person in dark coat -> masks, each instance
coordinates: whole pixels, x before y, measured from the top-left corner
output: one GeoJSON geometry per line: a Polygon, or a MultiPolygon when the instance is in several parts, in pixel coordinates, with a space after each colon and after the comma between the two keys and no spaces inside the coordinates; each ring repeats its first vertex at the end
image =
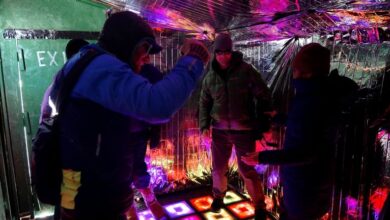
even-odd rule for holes
{"type": "Polygon", "coordinates": [[[63,175],[61,189],[61,219],[66,220],[70,219],[119,220],[127,219],[127,214],[133,202],[132,184],[133,180],[134,155],[129,135],[130,117],[146,121],[150,123],[160,123],[168,121],[173,114],[181,107],[190,95],[202,74],[204,66],[209,60],[208,49],[201,43],[194,40],[187,40],[181,49],[184,56],[178,59],[177,64],[164,79],[154,84],[137,74],[145,63],[144,58],[150,54],[154,54],[160,52],[162,48],[157,44],[151,27],[140,16],[128,11],[114,13],[105,22],[97,44],[91,44],[84,47],[76,54],[72,56],[58,73],[49,89],[47,102],[42,103],[45,117],[53,117],[58,113],[58,124],[62,171],[63,175]],[[93,59],[84,70],[71,92],[69,99],[63,109],[59,114],[52,104],[58,97],[58,91],[68,73],[90,51],[98,51],[102,54],[93,59]]]}
{"type": "Polygon", "coordinates": [[[248,165],[263,164],[281,165],[280,177],[283,187],[283,201],[284,211],[281,215],[282,220],[312,220],[320,218],[330,211],[332,192],[335,139],[337,128],[338,100],[334,97],[331,86],[331,81],[328,77],[330,66],[330,50],[316,43],[312,43],[305,46],[299,51],[292,64],[293,72],[293,84],[295,93],[290,104],[287,122],[287,127],[284,146],[283,150],[265,151],[244,156],[242,160],[248,165]]]}
{"type": "Polygon", "coordinates": [[[211,65],[211,69],[204,78],[201,91],[200,99],[199,120],[200,128],[203,138],[209,137],[210,133],[210,127],[212,127],[212,163],[213,195],[212,210],[216,212],[222,208],[223,204],[223,199],[227,190],[227,186],[228,180],[226,175],[228,170],[228,163],[231,155],[233,144],[238,160],[238,164],[239,172],[245,182],[245,186],[254,204],[256,210],[256,214],[263,216],[265,207],[263,190],[261,181],[254,168],[243,163],[240,158],[247,153],[255,151],[255,140],[257,136],[258,128],[258,118],[269,108],[270,102],[270,93],[268,88],[262,79],[260,73],[251,65],[243,61],[243,54],[237,51],[232,51],[232,41],[229,35],[223,33],[218,35],[215,41],[214,50],[215,57],[211,65]]]}
{"type": "MultiPolygon", "coordinates": [[[[168,218],[168,216],[164,209],[157,200],[150,186],[150,175],[147,171],[147,164],[145,163],[145,159],[148,143],[150,148],[151,149],[155,149],[160,146],[161,130],[161,125],[151,124],[141,120],[134,119],[131,122],[129,128],[130,132],[129,134],[131,138],[130,144],[131,149],[134,149],[134,167],[133,176],[134,180],[133,184],[135,187],[141,194],[147,207],[148,207],[156,219],[168,218]]],[[[149,82],[154,84],[163,79],[163,74],[154,66],[150,62],[150,57],[148,56],[139,74],[148,80],[149,82]]],[[[134,204],[129,213],[129,217],[136,219],[136,209],[134,204]]]]}

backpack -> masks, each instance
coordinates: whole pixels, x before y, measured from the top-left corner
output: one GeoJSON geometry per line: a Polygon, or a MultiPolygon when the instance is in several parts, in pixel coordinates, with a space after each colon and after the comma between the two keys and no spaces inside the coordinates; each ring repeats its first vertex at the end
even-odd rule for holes
{"type": "MultiPolygon", "coordinates": [[[[60,135],[58,119],[59,115],[47,118],[43,118],[39,126],[36,134],[32,141],[32,151],[31,180],[32,185],[39,200],[43,203],[54,205],[60,204],[61,198],[62,168],[60,150],[60,135]]],[[[54,102],[60,114],[64,108],[73,88],[80,77],[82,72],[93,59],[103,53],[94,49],[89,49],[74,65],[59,86],[58,92],[54,102]]],[[[60,71],[63,71],[64,66],[60,71]]]]}

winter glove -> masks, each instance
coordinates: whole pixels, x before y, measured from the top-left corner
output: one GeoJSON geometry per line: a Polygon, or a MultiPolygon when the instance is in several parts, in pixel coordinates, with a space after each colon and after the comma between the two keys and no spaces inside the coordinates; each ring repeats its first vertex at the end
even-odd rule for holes
{"type": "Polygon", "coordinates": [[[187,55],[196,57],[201,59],[204,63],[205,64],[207,64],[210,58],[210,54],[209,54],[208,50],[204,44],[199,41],[191,39],[186,39],[184,43],[181,48],[181,52],[183,55],[187,55]]]}

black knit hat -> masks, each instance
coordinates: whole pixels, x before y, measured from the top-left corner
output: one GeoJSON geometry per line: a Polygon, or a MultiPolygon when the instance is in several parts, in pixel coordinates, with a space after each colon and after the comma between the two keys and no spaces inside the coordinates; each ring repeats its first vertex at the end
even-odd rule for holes
{"type": "Polygon", "coordinates": [[[124,12],[119,12],[112,15],[105,22],[102,30],[98,40],[98,44],[108,51],[115,55],[124,62],[129,63],[134,49],[135,49],[136,45],[143,41],[146,41],[153,46],[148,53],[153,54],[160,52],[162,48],[156,43],[153,31],[149,25],[139,16],[131,12],[127,11],[122,11],[124,12]]]}
{"type": "Polygon", "coordinates": [[[231,51],[233,46],[232,40],[229,34],[224,33],[220,33],[216,38],[214,44],[214,52],[219,51],[231,51]]]}

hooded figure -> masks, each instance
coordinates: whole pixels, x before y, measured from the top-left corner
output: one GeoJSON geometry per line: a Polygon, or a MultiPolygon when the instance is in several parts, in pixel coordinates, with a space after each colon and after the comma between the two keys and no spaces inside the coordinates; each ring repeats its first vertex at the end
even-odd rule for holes
{"type": "Polygon", "coordinates": [[[282,150],[264,151],[244,157],[243,161],[248,165],[263,164],[281,165],[280,177],[283,188],[283,200],[284,212],[280,214],[282,220],[306,220],[319,219],[330,211],[332,194],[334,155],[338,114],[338,102],[332,91],[331,82],[328,76],[330,68],[330,51],[315,42],[302,47],[293,61],[293,83],[295,94],[290,103],[284,145],[282,150]]]}
{"type": "Polygon", "coordinates": [[[154,36],[153,31],[149,25],[142,18],[137,15],[133,13],[125,12],[119,12],[110,16],[105,23],[102,30],[98,40],[98,45],[110,53],[115,54],[117,58],[131,66],[133,65],[131,59],[135,51],[134,49],[141,44],[145,42],[150,44],[149,54],[154,54],[159,53],[163,48],[157,44],[154,36]]]}
{"type": "Polygon", "coordinates": [[[150,84],[148,80],[135,73],[143,64],[144,58],[150,54],[159,52],[162,48],[157,45],[151,28],[143,19],[131,12],[120,12],[110,16],[106,21],[97,44],[91,44],[82,48],[80,52],[71,57],[57,74],[52,84],[46,93],[48,97],[43,104],[42,118],[51,117],[56,112],[53,105],[53,101],[57,100],[58,91],[68,74],[73,71],[76,64],[92,51],[97,51],[101,54],[95,58],[81,71],[81,75],[74,87],[70,91],[70,95],[63,107],[58,114],[59,139],[60,145],[62,170],[61,203],[61,219],[114,219],[125,219],[134,198],[131,190],[134,157],[129,134],[130,118],[136,118],[152,123],[166,122],[183,104],[188,98],[195,86],[209,57],[207,49],[204,45],[196,41],[186,41],[183,53],[184,57],[179,58],[176,65],[164,79],[155,84],[150,84]]]}

